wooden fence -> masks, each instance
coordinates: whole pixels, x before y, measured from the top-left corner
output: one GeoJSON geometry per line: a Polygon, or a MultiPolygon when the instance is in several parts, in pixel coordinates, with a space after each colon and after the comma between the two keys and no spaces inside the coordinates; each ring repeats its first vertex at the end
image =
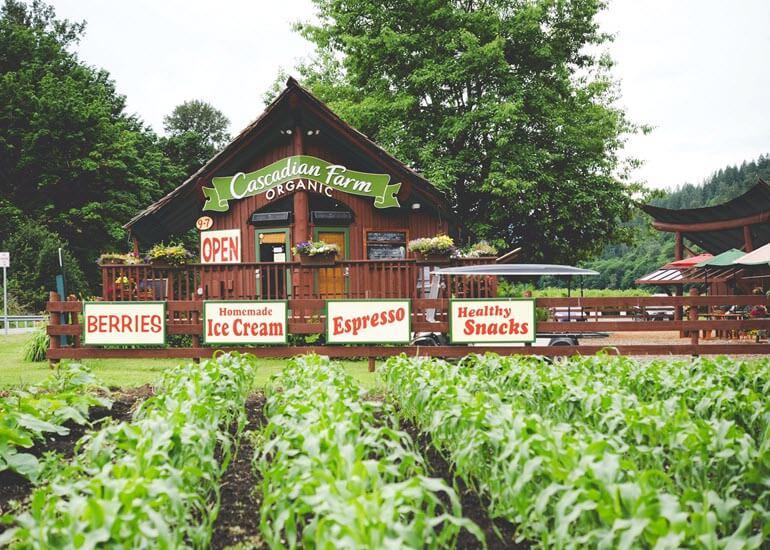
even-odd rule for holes
{"type": "MultiPolygon", "coordinates": [[[[244,351],[263,357],[286,357],[306,353],[317,353],[337,358],[368,358],[372,367],[374,359],[401,354],[446,357],[458,357],[473,353],[493,352],[501,354],[580,355],[594,354],[602,350],[628,355],[770,354],[770,344],[743,340],[711,341],[713,336],[734,337],[748,331],[770,331],[770,317],[755,318],[725,311],[732,306],[764,307],[770,309],[770,299],[764,296],[605,297],[597,298],[537,298],[536,307],[549,309],[551,319],[537,323],[537,333],[564,334],[582,334],[604,332],[674,331],[670,343],[608,346],[599,340],[583,340],[591,344],[552,346],[535,345],[517,346],[460,346],[340,346],[300,346],[296,345],[251,347],[218,346],[208,347],[201,345],[202,327],[201,319],[203,302],[199,300],[167,300],[167,335],[190,335],[192,346],[122,349],[81,346],[82,325],[78,322],[83,303],[77,301],[60,301],[55,292],[46,308],[51,313],[48,334],[52,336],[68,336],[72,343],[62,347],[59,338],[50,338],[49,360],[93,358],[207,358],[217,349],[244,351]],[[584,322],[551,320],[566,309],[584,322]],[[660,312],[666,312],[667,320],[650,320],[660,316],[660,312]]],[[[288,334],[299,335],[324,333],[324,299],[297,298],[289,300],[288,334]]],[[[413,332],[447,333],[448,299],[411,299],[412,327],[413,332]]]]}

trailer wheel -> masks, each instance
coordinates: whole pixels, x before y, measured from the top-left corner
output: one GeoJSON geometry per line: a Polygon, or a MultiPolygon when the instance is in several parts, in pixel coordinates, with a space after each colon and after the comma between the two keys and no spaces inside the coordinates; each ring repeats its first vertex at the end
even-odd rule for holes
{"type": "Polygon", "coordinates": [[[436,346],[441,345],[438,337],[434,334],[429,334],[425,335],[421,335],[414,338],[410,343],[410,345],[415,346],[436,346]]]}
{"type": "MultiPolygon", "coordinates": [[[[573,346],[579,344],[576,338],[568,336],[561,336],[553,338],[549,341],[549,346],[573,346]]],[[[568,361],[568,357],[565,355],[561,355],[557,356],[552,356],[548,359],[554,364],[563,364],[568,361]]]]}
{"type": "Polygon", "coordinates": [[[574,346],[579,344],[576,338],[567,336],[561,336],[559,337],[555,337],[550,340],[548,346],[574,346]]]}

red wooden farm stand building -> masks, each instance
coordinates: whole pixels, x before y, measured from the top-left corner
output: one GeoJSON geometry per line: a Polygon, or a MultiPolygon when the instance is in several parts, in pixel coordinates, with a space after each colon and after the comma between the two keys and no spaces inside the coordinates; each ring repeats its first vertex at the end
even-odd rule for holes
{"type": "MultiPolygon", "coordinates": [[[[209,231],[238,230],[240,238],[240,256],[234,264],[195,263],[178,267],[150,265],[103,265],[103,300],[292,299],[369,298],[423,298],[428,291],[430,266],[413,257],[407,250],[408,240],[440,234],[457,235],[458,229],[444,196],[427,180],[385,152],[381,147],[347,124],[293,79],[289,79],[286,87],[257,120],[242,131],[230,144],[178,187],[137,215],[127,225],[137,251],[193,228],[203,215],[211,219],[209,231]],[[229,193],[234,176],[241,174],[235,184],[244,186],[260,172],[300,167],[303,161],[336,166],[330,171],[344,179],[328,180],[328,169],[319,177],[304,177],[301,169],[293,180],[269,178],[264,190],[237,191],[220,211],[206,210],[213,180],[219,178],[223,193],[229,193]],[[339,245],[340,252],[333,266],[303,266],[290,250],[293,244],[311,240],[321,240],[339,245]],[[373,175],[374,184],[359,183],[355,173],[373,175]],[[115,283],[130,280],[130,285],[115,283]]],[[[485,296],[494,291],[494,280],[477,278],[456,282],[466,287],[452,289],[455,295],[485,296]]],[[[451,260],[455,263],[489,262],[485,260],[451,260]]]]}

